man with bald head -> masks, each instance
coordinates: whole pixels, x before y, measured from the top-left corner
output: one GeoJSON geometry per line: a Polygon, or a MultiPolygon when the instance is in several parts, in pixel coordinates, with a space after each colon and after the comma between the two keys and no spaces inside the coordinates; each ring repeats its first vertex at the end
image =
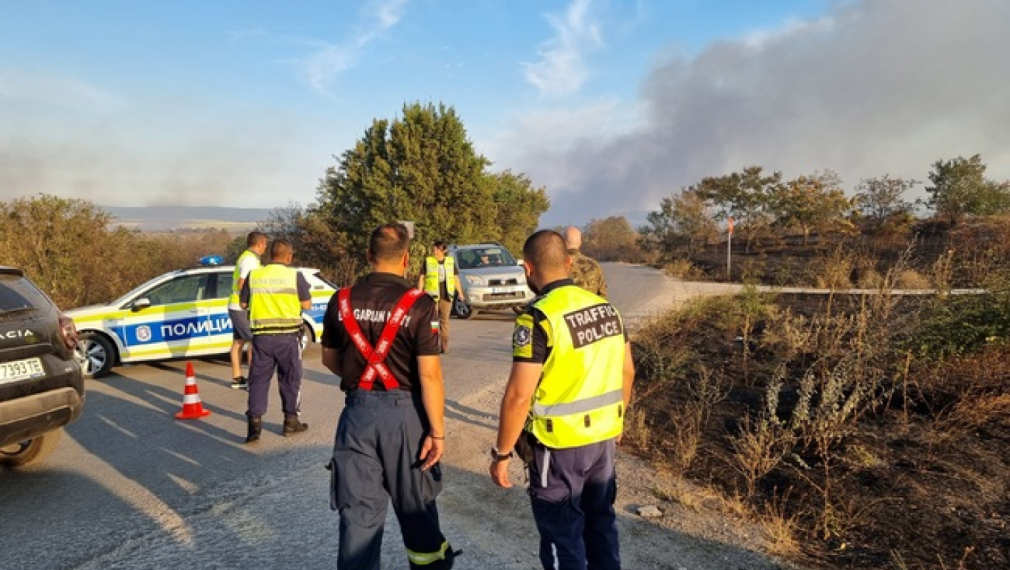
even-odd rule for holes
{"type": "Polygon", "coordinates": [[[597,261],[581,253],[582,233],[576,226],[569,226],[565,231],[564,237],[568,253],[572,257],[571,276],[575,284],[604,298],[608,297],[604,275],[601,267],[597,261]]]}
{"type": "Polygon", "coordinates": [[[543,229],[528,238],[523,249],[524,265],[529,286],[538,295],[517,318],[513,334],[513,364],[500,408],[498,433],[489,470],[493,482],[502,487],[509,487],[508,462],[516,449],[529,470],[529,489],[534,517],[540,534],[540,558],[544,569],[613,570],[621,568],[614,502],[616,495],[615,452],[632,392],[634,368],[628,339],[619,312],[605,299],[575,285],[569,275],[571,261],[564,238],[557,232],[543,229]]]}

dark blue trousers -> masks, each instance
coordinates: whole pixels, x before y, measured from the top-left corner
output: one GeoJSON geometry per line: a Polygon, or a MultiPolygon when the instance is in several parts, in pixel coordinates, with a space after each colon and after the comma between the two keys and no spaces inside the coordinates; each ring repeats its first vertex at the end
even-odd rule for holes
{"type": "Polygon", "coordinates": [[[268,407],[269,389],[271,379],[276,368],[283,412],[287,416],[298,415],[302,374],[302,363],[299,339],[296,334],[260,334],[253,336],[252,345],[253,357],[248,380],[248,406],[247,417],[259,417],[265,415],[268,407]]]}
{"type": "Polygon", "coordinates": [[[343,570],[379,570],[381,545],[387,506],[391,502],[398,520],[411,569],[438,570],[449,567],[446,558],[453,556],[439,526],[436,498],[442,488],[440,464],[421,472],[418,456],[428,428],[419,394],[396,390],[390,392],[357,390],[348,394],[338,423],[331,464],[331,508],[340,512],[339,545],[337,568],[343,570]]]}
{"type": "Polygon", "coordinates": [[[534,446],[534,460],[530,465],[530,484],[529,489],[534,517],[540,534],[540,557],[544,570],[620,570],[619,544],[614,503],[616,498],[615,439],[581,447],[562,449],[553,449],[538,445],[534,446]]]}

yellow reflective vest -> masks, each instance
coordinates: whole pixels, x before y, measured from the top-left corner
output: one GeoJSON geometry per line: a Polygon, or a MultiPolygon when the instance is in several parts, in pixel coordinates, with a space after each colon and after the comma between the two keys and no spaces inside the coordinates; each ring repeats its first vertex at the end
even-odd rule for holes
{"type": "Polygon", "coordinates": [[[575,285],[565,285],[553,290],[532,304],[547,317],[539,323],[547,335],[550,350],[544,365],[541,379],[535,393],[526,429],[545,445],[552,448],[568,448],[586,445],[614,438],[622,433],[624,412],[623,393],[625,342],[623,323],[618,311],[604,299],[575,285]]]}
{"type": "Polygon", "coordinates": [[[251,271],[247,279],[250,290],[249,314],[251,328],[254,334],[281,334],[297,332],[302,325],[302,309],[297,290],[297,270],[282,264],[271,264],[251,271]]]}
{"type": "Polygon", "coordinates": [[[247,249],[237,259],[233,273],[232,290],[228,302],[230,306],[237,306],[239,303],[239,294],[240,292],[239,283],[241,279],[240,271],[243,260],[249,257],[256,257],[258,262],[258,255],[254,252],[247,249]]]}
{"type": "MultiPolygon", "coordinates": [[[[428,256],[425,260],[425,268],[424,291],[437,300],[440,298],[439,275],[439,261],[433,256],[428,256]]],[[[455,291],[455,276],[454,261],[451,256],[445,256],[443,262],[444,267],[446,288],[449,296],[452,297],[455,291]]]]}

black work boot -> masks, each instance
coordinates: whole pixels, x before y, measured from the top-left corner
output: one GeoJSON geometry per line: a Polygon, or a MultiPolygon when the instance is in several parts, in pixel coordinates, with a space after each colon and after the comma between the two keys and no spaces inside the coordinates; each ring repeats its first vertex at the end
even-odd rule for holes
{"type": "Polygon", "coordinates": [[[297,415],[286,415],[285,418],[282,431],[282,436],[287,437],[308,430],[308,424],[300,421],[297,415]]]}
{"type": "Polygon", "coordinates": [[[260,440],[262,429],[262,421],[261,417],[250,417],[248,420],[248,429],[247,436],[245,443],[253,443],[260,440]]]}

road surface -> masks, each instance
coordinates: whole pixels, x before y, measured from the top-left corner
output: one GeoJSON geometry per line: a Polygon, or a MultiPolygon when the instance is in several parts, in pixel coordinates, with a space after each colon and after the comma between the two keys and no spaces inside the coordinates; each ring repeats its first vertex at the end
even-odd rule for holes
{"type": "MultiPolygon", "coordinates": [[[[317,345],[306,350],[302,411],[310,431],[293,438],[280,437],[282,417],[274,387],[260,444],[245,446],[245,391],[231,389],[227,359],[193,360],[202,404],[213,413],[202,420],[177,420],[172,416],[181,409],[186,361],[119,367],[107,378],[89,381],[83,418],[68,428],[55,453],[46,462],[18,471],[0,469],[0,534],[5,542],[0,569],[151,570],[237,568],[313,570],[335,568],[338,518],[328,507],[328,472],[324,470],[343,399],[336,378],[320,365],[317,345]]],[[[497,406],[510,364],[511,313],[487,313],[468,321],[452,320],[452,349],[443,359],[447,388],[447,453],[444,461],[445,489],[439,501],[444,530],[454,547],[465,550],[455,568],[524,570],[538,567],[536,533],[522,485],[506,491],[493,486],[486,474],[487,451],[493,443],[497,406]]],[[[629,569],[768,569],[781,567],[753,551],[754,531],[719,518],[670,505],[662,519],[647,521],[634,514],[637,505],[655,503],[662,478],[634,457],[622,456],[619,463],[619,506],[624,566],[629,569]]],[[[684,287],[649,268],[605,263],[613,303],[633,322],[683,299],[684,287]]],[[[389,516],[384,544],[384,568],[407,568],[394,517],[389,516]]],[[[513,480],[522,482],[521,470],[514,464],[513,480]]]]}

